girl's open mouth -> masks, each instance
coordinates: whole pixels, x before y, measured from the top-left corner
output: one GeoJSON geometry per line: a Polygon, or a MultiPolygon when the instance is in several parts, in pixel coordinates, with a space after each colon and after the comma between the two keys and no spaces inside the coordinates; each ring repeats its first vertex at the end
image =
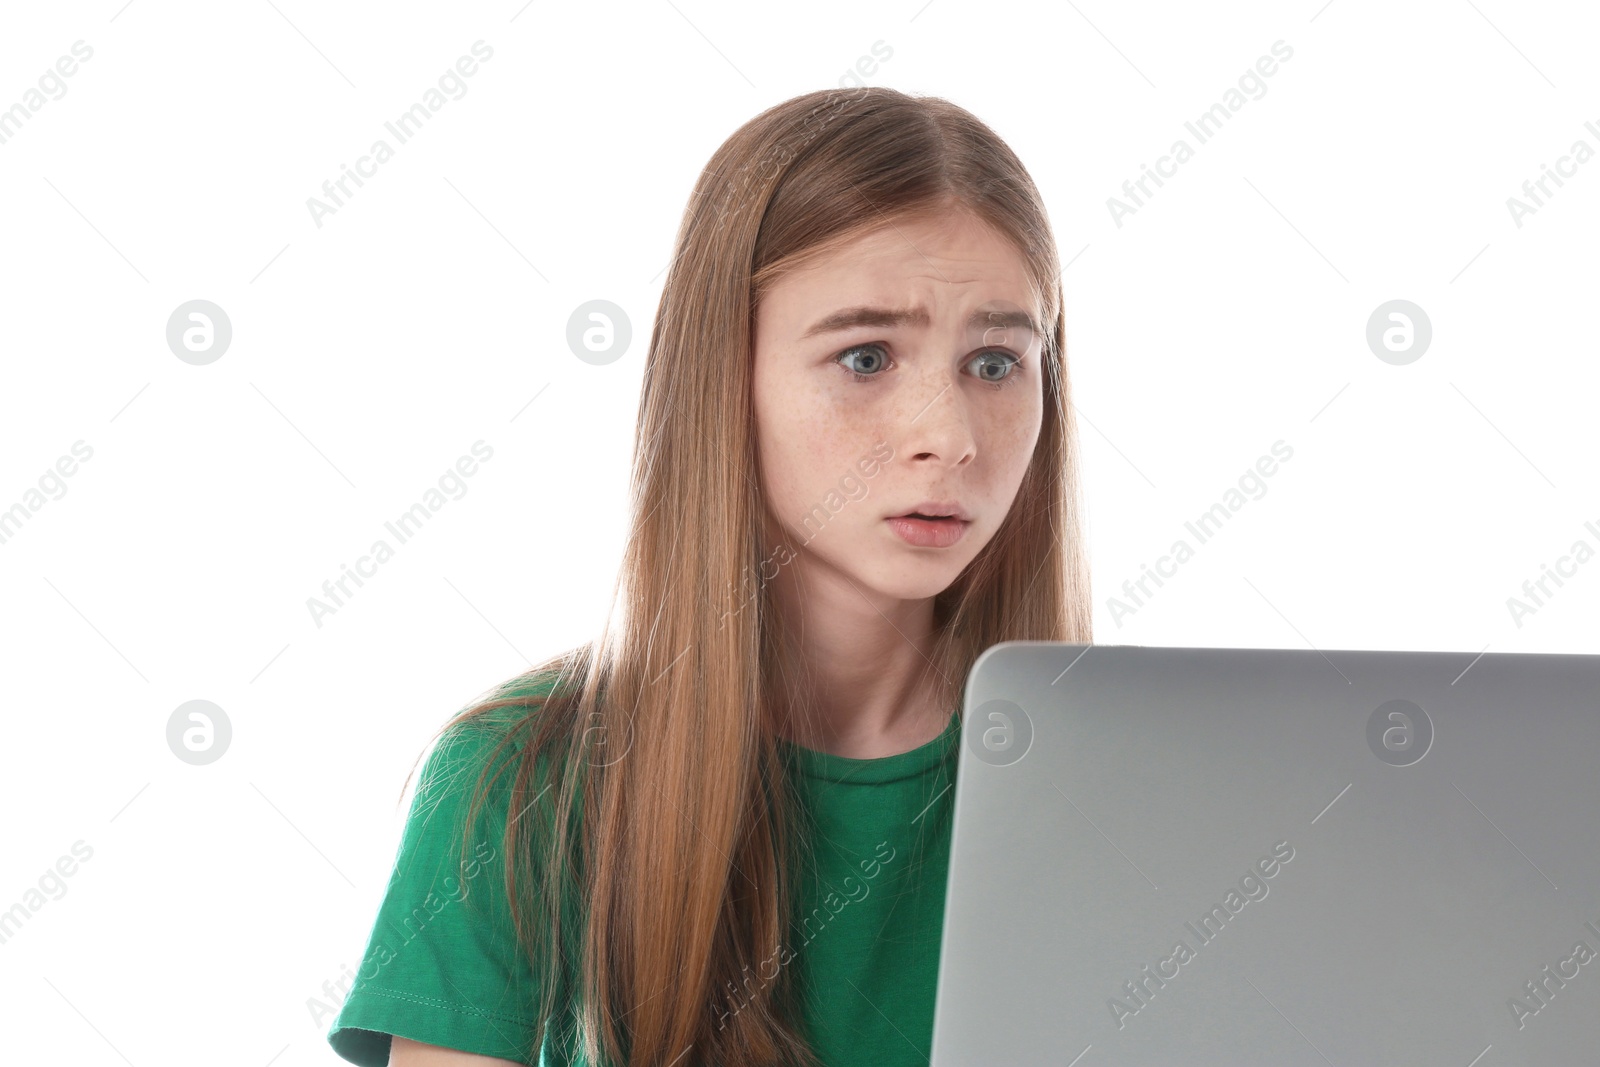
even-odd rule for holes
{"type": "Polygon", "coordinates": [[[934,517],[914,513],[903,516],[893,517],[886,520],[893,531],[904,540],[913,546],[941,548],[951,546],[961,539],[970,523],[953,517],[934,517]]]}

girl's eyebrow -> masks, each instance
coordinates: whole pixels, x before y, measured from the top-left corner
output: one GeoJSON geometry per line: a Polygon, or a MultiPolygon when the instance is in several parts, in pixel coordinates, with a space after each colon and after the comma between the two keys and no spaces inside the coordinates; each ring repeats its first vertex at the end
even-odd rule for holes
{"type": "MultiPolygon", "coordinates": [[[[863,305],[841,309],[826,316],[814,324],[800,338],[804,340],[826,333],[843,331],[860,326],[895,327],[904,325],[927,326],[930,321],[929,313],[922,307],[899,309],[863,305]]],[[[1025,328],[1037,335],[1042,333],[1033,317],[1029,313],[1022,311],[978,310],[970,315],[967,321],[968,328],[1025,328]]]]}

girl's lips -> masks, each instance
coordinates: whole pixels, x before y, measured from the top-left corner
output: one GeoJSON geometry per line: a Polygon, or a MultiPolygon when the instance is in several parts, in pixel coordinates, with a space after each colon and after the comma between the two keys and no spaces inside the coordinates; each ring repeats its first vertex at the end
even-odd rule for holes
{"type": "Polygon", "coordinates": [[[944,548],[953,545],[963,537],[970,522],[952,518],[930,519],[901,516],[885,520],[896,534],[911,545],[922,547],[944,548]]]}

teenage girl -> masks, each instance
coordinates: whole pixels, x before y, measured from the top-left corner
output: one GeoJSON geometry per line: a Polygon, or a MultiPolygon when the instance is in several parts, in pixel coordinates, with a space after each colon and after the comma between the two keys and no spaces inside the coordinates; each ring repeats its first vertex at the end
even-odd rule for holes
{"type": "Polygon", "coordinates": [[[343,1059],[370,1067],[472,1067],[533,1063],[565,1067],[909,1067],[928,1063],[945,890],[960,704],[966,674],[982,650],[1007,639],[1090,642],[1089,588],[1080,532],[1076,437],[1065,358],[1060,262],[1039,192],[1018,159],[990,128],[952,102],[870,87],[805,94],[760,113],[718,148],[697,183],[681,225],[646,357],[633,466],[631,528],[611,615],[600,637],[506,682],[446,724],[424,767],[385,898],[329,1041],[343,1059]]]}

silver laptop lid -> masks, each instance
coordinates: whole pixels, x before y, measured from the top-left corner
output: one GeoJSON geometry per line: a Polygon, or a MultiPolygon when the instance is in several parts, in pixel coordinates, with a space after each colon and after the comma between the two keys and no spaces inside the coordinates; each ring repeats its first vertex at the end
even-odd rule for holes
{"type": "Polygon", "coordinates": [[[1600,655],[1220,649],[1006,642],[983,653],[966,684],[931,1067],[1269,1064],[1312,1067],[1413,1064],[1477,1067],[1600,1064],[1600,655]]]}

